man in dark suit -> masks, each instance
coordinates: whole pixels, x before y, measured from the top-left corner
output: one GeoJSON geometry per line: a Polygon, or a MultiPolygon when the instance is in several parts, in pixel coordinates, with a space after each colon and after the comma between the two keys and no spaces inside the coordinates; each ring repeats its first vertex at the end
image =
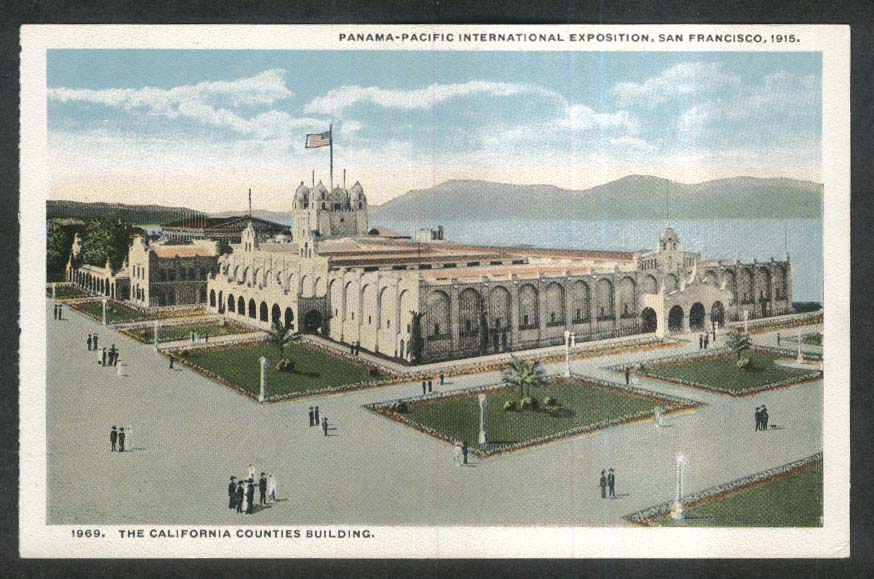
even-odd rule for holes
{"type": "Polygon", "coordinates": [[[324,436],[328,437],[328,423],[327,418],[323,418],[322,421],[322,425],[324,436]]]}
{"type": "Polygon", "coordinates": [[[309,425],[310,427],[314,426],[314,409],[313,407],[309,407],[309,413],[308,411],[309,419],[309,425]]]}
{"type": "Polygon", "coordinates": [[[630,368],[626,368],[625,371],[625,381],[626,385],[629,385],[630,383],[630,368]]]}
{"type": "Polygon", "coordinates": [[[126,434],[125,436],[124,428],[120,428],[119,435],[118,433],[119,452],[124,452],[125,448],[125,440],[126,434]]]}
{"type": "Polygon", "coordinates": [[[463,441],[462,445],[462,449],[463,464],[468,464],[468,454],[469,450],[468,445],[466,441],[463,441]]]}
{"type": "Polygon", "coordinates": [[[600,475],[600,483],[601,497],[602,499],[606,498],[607,486],[607,478],[603,469],[600,475]]]}
{"type": "Polygon", "coordinates": [[[439,374],[439,382],[441,386],[443,386],[445,382],[445,374],[442,370],[439,374]]]}
{"type": "Polygon", "coordinates": [[[246,514],[253,514],[254,510],[254,495],[255,489],[254,484],[254,480],[250,478],[248,481],[248,485],[246,490],[247,506],[246,514]]]}
{"type": "Polygon", "coordinates": [[[88,334],[87,339],[86,341],[88,350],[91,351],[92,349],[92,334],[88,334]]]}
{"type": "Polygon", "coordinates": [[[319,415],[319,408],[318,406],[314,406],[313,411],[314,409],[314,426],[318,426],[320,424],[319,415]]]}
{"type": "Polygon", "coordinates": [[[613,469],[611,468],[608,475],[607,479],[607,483],[609,491],[610,498],[615,498],[615,477],[613,469]]]}
{"type": "Polygon", "coordinates": [[[228,504],[229,509],[233,509],[236,507],[237,485],[235,476],[231,476],[228,488],[229,506],[228,504]]]}
{"type": "Polygon", "coordinates": [[[427,381],[423,380],[422,383],[422,393],[424,396],[427,392],[427,381]]]}
{"type": "Polygon", "coordinates": [[[98,334],[94,333],[93,336],[92,340],[93,348],[96,351],[98,348],[98,334]]]}
{"type": "Polygon", "coordinates": [[[267,479],[265,473],[262,472],[260,477],[259,484],[259,504],[263,505],[267,503],[266,497],[267,487],[267,479]]]}
{"type": "Polygon", "coordinates": [[[762,419],[761,408],[762,407],[757,407],[755,413],[755,423],[756,425],[755,430],[757,431],[761,430],[762,419]]]}
{"type": "Polygon", "coordinates": [[[768,424],[769,416],[766,408],[763,404],[761,411],[761,429],[765,432],[768,428],[768,424]]]}
{"type": "Polygon", "coordinates": [[[703,335],[699,335],[699,350],[702,349],[703,349],[703,335]]]}
{"type": "Polygon", "coordinates": [[[244,487],[244,481],[240,480],[237,486],[235,498],[236,513],[242,513],[242,509],[245,490],[244,487]]]}
{"type": "Polygon", "coordinates": [[[112,426],[111,429],[110,436],[111,448],[111,452],[116,452],[116,445],[118,438],[118,433],[116,429],[116,426],[112,426]]]}

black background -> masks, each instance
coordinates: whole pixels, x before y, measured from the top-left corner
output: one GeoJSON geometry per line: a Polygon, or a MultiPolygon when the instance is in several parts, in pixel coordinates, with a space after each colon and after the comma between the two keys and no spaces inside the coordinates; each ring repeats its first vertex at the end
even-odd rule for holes
{"type": "Polygon", "coordinates": [[[871,301],[866,286],[874,276],[868,249],[874,247],[872,231],[874,167],[872,111],[874,107],[874,1],[704,1],[693,3],[664,0],[637,2],[464,1],[353,2],[349,1],[239,2],[194,0],[169,2],[137,1],[4,1],[0,2],[0,214],[0,307],[3,323],[0,350],[0,548],[0,575],[7,577],[110,577],[133,576],[172,577],[315,576],[456,577],[513,576],[546,577],[596,576],[661,578],[714,576],[737,577],[845,577],[874,575],[869,564],[874,546],[874,526],[870,499],[874,390],[866,381],[871,377],[871,301]],[[344,23],[400,24],[409,23],[550,24],[584,23],[621,24],[704,24],[831,23],[852,25],[852,396],[852,424],[851,560],[740,560],[510,561],[438,561],[190,560],[174,561],[18,560],[18,289],[18,157],[19,25],[28,23],[123,24],[245,23],[249,24],[344,23]]]}

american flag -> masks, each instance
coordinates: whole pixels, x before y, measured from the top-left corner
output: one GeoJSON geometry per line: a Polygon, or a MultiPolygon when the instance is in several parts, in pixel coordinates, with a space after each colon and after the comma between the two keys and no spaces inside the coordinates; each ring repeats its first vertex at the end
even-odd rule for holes
{"type": "Polygon", "coordinates": [[[314,148],[323,147],[331,145],[332,136],[330,130],[326,132],[315,134],[307,134],[306,139],[306,148],[314,148]]]}

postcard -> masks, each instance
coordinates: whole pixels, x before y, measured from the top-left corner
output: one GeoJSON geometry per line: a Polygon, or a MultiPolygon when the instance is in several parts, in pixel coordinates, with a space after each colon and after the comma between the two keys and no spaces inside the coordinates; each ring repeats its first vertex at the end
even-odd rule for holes
{"type": "Polygon", "coordinates": [[[236,557],[466,558],[563,557],[849,557],[849,27],[774,25],[350,26],[24,26],[21,31],[21,423],[20,552],[23,557],[75,558],[236,557]]]}

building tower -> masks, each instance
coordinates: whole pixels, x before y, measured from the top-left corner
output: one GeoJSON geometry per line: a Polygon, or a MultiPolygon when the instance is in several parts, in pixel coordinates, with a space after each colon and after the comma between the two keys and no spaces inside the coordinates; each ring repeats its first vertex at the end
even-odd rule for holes
{"type": "Polygon", "coordinates": [[[362,187],[358,181],[348,190],[337,185],[330,193],[321,181],[311,189],[302,181],[295,191],[292,210],[294,240],[300,243],[321,239],[366,235],[368,230],[368,203],[362,187]]]}

